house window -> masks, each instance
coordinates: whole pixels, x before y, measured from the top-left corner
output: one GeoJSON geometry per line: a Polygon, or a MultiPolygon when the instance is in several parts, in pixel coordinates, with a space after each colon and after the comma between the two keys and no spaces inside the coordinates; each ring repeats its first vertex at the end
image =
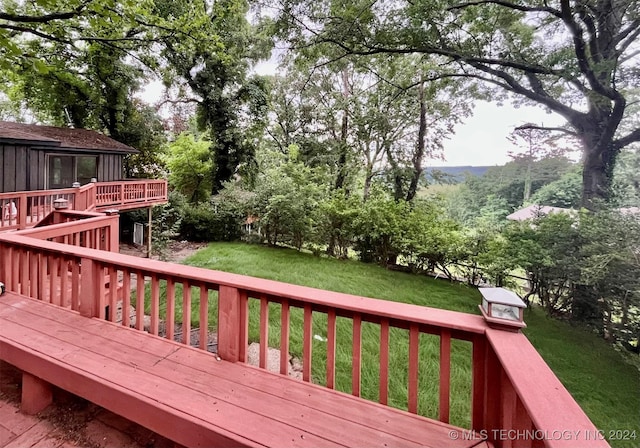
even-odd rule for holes
{"type": "Polygon", "coordinates": [[[57,155],[52,154],[48,156],[48,174],[47,179],[48,183],[47,188],[70,188],[74,182],[79,182],[83,184],[89,183],[91,179],[97,177],[97,156],[79,156],[57,155]]]}
{"type": "Polygon", "coordinates": [[[86,184],[90,182],[92,178],[97,178],[97,157],[89,156],[80,156],[76,158],[76,180],[82,185],[86,184]]]}

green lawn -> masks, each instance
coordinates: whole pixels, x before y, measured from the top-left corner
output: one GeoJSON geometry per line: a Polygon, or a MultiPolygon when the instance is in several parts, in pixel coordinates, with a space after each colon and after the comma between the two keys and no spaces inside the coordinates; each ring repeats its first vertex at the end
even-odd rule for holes
{"type": "MultiPolygon", "coordinates": [[[[479,293],[472,288],[439,280],[391,271],[357,262],[321,258],[291,250],[238,243],[213,243],[186,260],[186,264],[276,280],[324,289],[383,299],[417,304],[478,314],[479,293]]],[[[524,314],[528,327],[525,332],[531,341],[595,424],[606,433],[615,430],[635,430],[638,438],[628,444],[612,442],[613,446],[640,446],[640,376],[637,369],[626,363],[618,353],[593,334],[558,321],[548,320],[540,310],[534,309],[524,314]]],[[[470,362],[470,344],[453,340],[452,355],[452,424],[469,426],[470,362]]],[[[437,417],[438,338],[421,335],[420,386],[419,413],[431,417],[437,417]]],[[[396,330],[391,333],[390,365],[393,371],[390,375],[390,405],[406,408],[407,360],[407,331],[396,330]]],[[[362,392],[364,397],[378,400],[378,360],[379,326],[363,324],[363,347],[362,392]]],[[[351,392],[351,322],[338,318],[337,388],[346,392],[351,392]]],[[[324,385],[326,352],[323,341],[313,340],[313,381],[324,385]]],[[[291,319],[291,352],[301,354],[302,317],[300,312],[293,312],[291,319]]],[[[279,309],[274,304],[270,309],[270,346],[279,346],[279,309]]],[[[250,339],[258,340],[259,304],[254,300],[251,304],[250,339]]],[[[314,312],[314,334],[326,337],[326,316],[314,312]]],[[[194,291],[193,318],[197,318],[198,294],[194,291]]],[[[213,305],[209,315],[214,320],[213,305]]]]}

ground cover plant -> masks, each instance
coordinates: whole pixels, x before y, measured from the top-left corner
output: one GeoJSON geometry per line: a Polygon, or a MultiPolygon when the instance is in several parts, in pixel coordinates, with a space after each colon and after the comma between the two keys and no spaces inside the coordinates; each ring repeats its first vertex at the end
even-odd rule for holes
{"type": "MultiPolygon", "coordinates": [[[[259,277],[352,294],[472,313],[476,313],[480,297],[476,289],[464,285],[384,269],[378,266],[354,261],[320,258],[294,250],[236,243],[213,243],[184,261],[190,265],[259,277]]],[[[583,329],[546,317],[541,309],[531,309],[524,315],[529,327],[524,331],[536,348],[596,425],[605,432],[621,429],[634,430],[639,434],[640,397],[637,392],[640,378],[637,369],[629,364],[603,340],[583,329]]],[[[451,423],[469,427],[471,378],[470,344],[452,340],[451,423]]],[[[437,419],[439,354],[437,337],[422,335],[420,342],[419,414],[437,419]]],[[[391,331],[390,360],[389,405],[401,408],[407,407],[407,332],[402,330],[391,331]]],[[[378,401],[379,326],[364,323],[362,331],[362,397],[378,401]]],[[[351,393],[351,322],[340,318],[337,324],[336,389],[351,393]]],[[[325,384],[326,342],[326,315],[314,312],[313,333],[319,337],[313,341],[312,379],[319,384],[325,384]]],[[[290,351],[295,356],[302,356],[302,311],[292,309],[291,322],[290,351]]],[[[278,348],[280,319],[279,306],[270,305],[269,345],[278,348]]],[[[259,341],[259,300],[250,300],[250,341],[259,341]]],[[[198,325],[199,293],[194,290],[191,313],[193,325],[198,325]]],[[[212,327],[216,326],[215,293],[210,293],[209,322],[212,327]]],[[[612,446],[635,446],[612,440],[612,446]]],[[[177,320],[181,321],[181,310],[178,303],[177,320]]],[[[160,308],[164,315],[164,301],[160,308]]],[[[178,287],[175,294],[182,295],[178,287]]]]}

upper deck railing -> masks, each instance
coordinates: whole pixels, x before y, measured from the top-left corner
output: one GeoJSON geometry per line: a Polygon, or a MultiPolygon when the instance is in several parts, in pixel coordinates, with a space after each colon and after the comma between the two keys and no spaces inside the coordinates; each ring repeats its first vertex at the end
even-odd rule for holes
{"type": "Polygon", "coordinates": [[[0,193],[0,231],[19,230],[35,226],[55,209],[55,200],[65,199],[69,208],[78,211],[102,211],[110,209],[125,210],[146,207],[151,205],[167,203],[167,180],[127,180],[127,181],[91,183],[77,188],[0,193]]]}
{"type": "MultiPolygon", "coordinates": [[[[481,434],[498,447],[521,446],[525,447],[608,446],[592,423],[523,334],[490,328],[481,316],[349,295],[205,269],[150,260],[141,264],[139,258],[39,239],[37,234],[17,232],[0,234],[0,276],[8,290],[79,311],[83,315],[116,321],[122,325],[215,352],[223,359],[234,362],[247,362],[249,341],[260,342],[259,367],[267,368],[270,345],[280,351],[280,374],[289,374],[289,352],[301,357],[302,380],[335,389],[339,381],[350,384],[349,393],[449,423],[455,409],[456,421],[451,422],[462,428],[453,438],[481,434]],[[390,382],[403,382],[404,397],[391,396],[390,382]],[[378,392],[363,391],[362,384],[372,376],[378,392]],[[378,341],[374,346],[362,344],[372,340],[378,341]],[[433,394],[422,394],[424,389],[433,389],[433,394]]],[[[63,224],[71,235],[80,222],[63,224]]],[[[53,237],[62,238],[60,226],[53,237]]]]}

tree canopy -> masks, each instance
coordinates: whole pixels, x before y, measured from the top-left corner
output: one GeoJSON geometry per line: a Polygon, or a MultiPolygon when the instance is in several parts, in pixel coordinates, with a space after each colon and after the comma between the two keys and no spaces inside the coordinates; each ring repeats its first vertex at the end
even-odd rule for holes
{"type": "Polygon", "coordinates": [[[583,206],[594,207],[598,201],[610,199],[613,168],[621,149],[640,140],[640,129],[625,127],[629,88],[637,87],[640,25],[640,8],[636,0],[563,0],[556,2],[541,0],[478,0],[455,2],[446,0],[379,2],[349,2],[294,0],[274,0],[274,6],[279,9],[280,35],[298,49],[330,45],[337,49],[336,60],[348,55],[403,54],[422,54],[439,60],[440,68],[431,72],[431,79],[451,77],[472,79],[495,99],[504,100],[512,94],[520,101],[539,105],[566,118],[568,127],[553,130],[573,135],[580,139],[584,149],[582,199],[583,206]]]}

